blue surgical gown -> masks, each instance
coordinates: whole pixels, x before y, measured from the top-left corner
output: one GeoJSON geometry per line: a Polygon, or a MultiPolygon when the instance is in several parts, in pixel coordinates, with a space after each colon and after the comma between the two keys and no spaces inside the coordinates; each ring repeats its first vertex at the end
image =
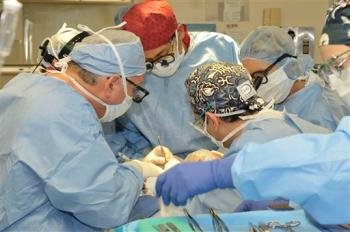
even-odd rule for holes
{"type": "Polygon", "coordinates": [[[62,81],[39,74],[19,74],[0,91],[0,231],[90,231],[99,228],[110,228],[126,222],[132,208],[138,197],[143,182],[141,174],[132,166],[119,164],[116,160],[113,153],[103,137],[101,125],[93,108],[87,100],[62,81]]]}
{"type": "Polygon", "coordinates": [[[286,109],[288,112],[296,114],[301,118],[316,124],[334,131],[342,118],[350,115],[350,108],[339,96],[336,92],[322,86],[315,82],[309,85],[290,96],[286,99],[283,103],[276,105],[275,109],[280,110],[286,109]]]}
{"type": "Polygon", "coordinates": [[[250,144],[243,148],[237,155],[231,170],[234,185],[239,191],[244,199],[251,200],[258,200],[273,199],[279,197],[292,200],[297,203],[302,207],[316,220],[322,224],[343,224],[350,223],[350,117],[344,117],[339,124],[335,132],[330,134],[301,134],[275,140],[262,145],[254,144],[250,144]]]}
{"type": "Polygon", "coordinates": [[[258,143],[264,143],[276,139],[285,137],[296,134],[303,133],[327,133],[331,132],[327,129],[311,123],[300,118],[297,115],[284,112],[282,112],[282,119],[272,118],[268,118],[261,120],[253,121],[246,126],[243,130],[239,137],[234,140],[231,144],[228,152],[225,153],[225,157],[226,156],[239,152],[245,145],[251,142],[258,143]]]}
{"type": "MultiPolygon", "coordinates": [[[[328,129],[315,125],[298,117],[298,116],[284,112],[281,112],[282,116],[281,118],[265,118],[253,121],[250,122],[243,130],[239,137],[235,138],[231,144],[229,150],[225,152],[225,156],[235,155],[238,152],[248,143],[264,143],[275,139],[289,136],[301,133],[329,133],[328,129]]],[[[208,193],[202,194],[193,198],[186,207],[192,212],[198,214],[208,212],[209,208],[213,208],[222,213],[223,212],[227,213],[232,211],[240,204],[242,200],[238,192],[232,189],[218,189],[208,193]]]]}
{"type": "Polygon", "coordinates": [[[141,104],[134,104],[127,113],[121,124],[126,127],[121,133],[126,137],[130,145],[134,144],[139,147],[135,149],[135,154],[127,154],[135,156],[143,152],[143,148],[137,145],[143,144],[137,136],[143,136],[150,142],[149,146],[153,146],[158,145],[158,135],[160,138],[162,145],[169,147],[175,155],[185,156],[188,153],[201,148],[213,149],[217,148],[209,139],[190,126],[190,123],[195,121],[188,99],[186,89],[184,83],[186,79],[196,67],[202,64],[215,61],[224,61],[234,63],[238,63],[237,53],[238,48],[235,42],[229,37],[222,34],[210,32],[195,32],[190,34],[191,41],[189,49],[176,73],[172,76],[167,78],[158,77],[152,73],[146,74],[145,79],[144,86],[150,93],[141,104]]]}

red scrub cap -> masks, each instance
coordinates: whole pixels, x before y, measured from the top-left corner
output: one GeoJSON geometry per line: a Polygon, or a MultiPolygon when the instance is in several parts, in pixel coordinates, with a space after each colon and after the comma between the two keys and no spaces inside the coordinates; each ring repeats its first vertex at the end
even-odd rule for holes
{"type": "Polygon", "coordinates": [[[133,33],[140,37],[143,47],[145,51],[153,49],[163,45],[171,41],[172,37],[177,29],[177,21],[173,11],[171,7],[167,1],[163,0],[146,0],[146,1],[136,4],[124,15],[123,20],[128,23],[124,26],[124,29],[133,33]]]}

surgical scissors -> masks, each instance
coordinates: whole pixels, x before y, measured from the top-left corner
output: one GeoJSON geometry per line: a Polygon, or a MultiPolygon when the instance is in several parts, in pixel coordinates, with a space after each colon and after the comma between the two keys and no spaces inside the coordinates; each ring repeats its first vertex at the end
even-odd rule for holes
{"type": "Polygon", "coordinates": [[[209,211],[212,217],[212,222],[214,230],[214,231],[219,232],[229,232],[229,230],[227,226],[224,221],[220,218],[214,210],[215,209],[210,208],[209,211]]]}
{"type": "Polygon", "coordinates": [[[191,227],[192,231],[197,232],[203,232],[203,230],[198,223],[189,213],[185,207],[183,210],[186,216],[187,216],[187,220],[190,227],[191,227]]]}

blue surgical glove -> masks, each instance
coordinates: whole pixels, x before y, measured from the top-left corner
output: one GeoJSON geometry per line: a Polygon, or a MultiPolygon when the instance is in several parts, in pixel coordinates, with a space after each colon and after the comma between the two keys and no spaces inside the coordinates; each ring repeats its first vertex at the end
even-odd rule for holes
{"type": "Polygon", "coordinates": [[[248,211],[265,210],[271,209],[282,210],[286,210],[291,209],[293,208],[289,207],[289,201],[281,198],[276,198],[278,199],[271,200],[255,201],[251,200],[247,200],[243,201],[240,205],[238,205],[234,211],[235,212],[244,212],[248,211]]]}
{"type": "Polygon", "coordinates": [[[234,155],[227,158],[205,162],[187,163],[178,164],[158,177],[156,184],[156,191],[158,198],[160,195],[167,206],[171,202],[177,206],[186,204],[187,199],[199,194],[204,193],[217,188],[233,188],[234,186],[231,174],[231,168],[235,159],[234,155]]]}

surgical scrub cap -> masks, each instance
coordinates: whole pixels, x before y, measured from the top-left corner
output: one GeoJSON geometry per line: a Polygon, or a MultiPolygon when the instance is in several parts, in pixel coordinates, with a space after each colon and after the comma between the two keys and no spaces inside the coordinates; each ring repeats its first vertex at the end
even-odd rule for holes
{"type": "MultiPolygon", "coordinates": [[[[82,68],[95,74],[103,76],[108,76],[117,74],[121,74],[120,68],[118,64],[116,56],[109,44],[98,35],[95,34],[83,39],[82,42],[76,44],[73,50],[69,56],[71,60],[78,64],[82,68]]],[[[110,40],[120,56],[124,69],[125,77],[137,76],[145,73],[145,59],[143,49],[139,38],[132,33],[127,31],[114,29],[108,29],[101,32],[100,34],[110,40]]]]}
{"type": "Polygon", "coordinates": [[[126,13],[127,12],[128,12],[130,8],[134,6],[134,4],[129,4],[122,6],[118,8],[115,15],[114,20],[115,25],[119,25],[119,24],[123,23],[124,19],[123,21],[124,16],[126,13]]]}
{"type": "Polygon", "coordinates": [[[132,6],[125,14],[123,18],[127,23],[124,27],[125,30],[130,31],[134,33],[140,37],[143,47],[145,51],[153,49],[170,42],[177,28],[177,21],[173,11],[171,7],[167,1],[163,0],[148,0],[132,6]]]}
{"type": "Polygon", "coordinates": [[[328,9],[326,17],[326,21],[322,31],[320,42],[320,46],[332,44],[341,44],[350,45],[350,0],[342,1],[335,4],[330,8],[328,9]]]}
{"type": "MultiPolygon", "coordinates": [[[[244,40],[241,45],[239,56],[241,61],[245,59],[255,59],[264,61],[270,64],[276,61],[279,57],[285,53],[292,55],[296,55],[296,48],[294,43],[292,39],[285,30],[275,26],[262,26],[257,28],[248,35],[244,40]]],[[[307,55],[298,54],[298,58],[286,58],[276,64],[277,67],[282,67],[285,72],[290,79],[296,79],[312,69],[311,68],[310,65],[302,65],[306,61],[310,63],[311,57],[307,55]]]]}
{"type": "Polygon", "coordinates": [[[202,65],[195,69],[185,82],[190,101],[193,111],[197,114],[202,115],[206,112],[211,112],[220,115],[220,114],[231,115],[259,109],[264,105],[264,101],[256,95],[256,91],[252,85],[250,75],[242,65],[219,62],[215,62],[202,65]]]}

